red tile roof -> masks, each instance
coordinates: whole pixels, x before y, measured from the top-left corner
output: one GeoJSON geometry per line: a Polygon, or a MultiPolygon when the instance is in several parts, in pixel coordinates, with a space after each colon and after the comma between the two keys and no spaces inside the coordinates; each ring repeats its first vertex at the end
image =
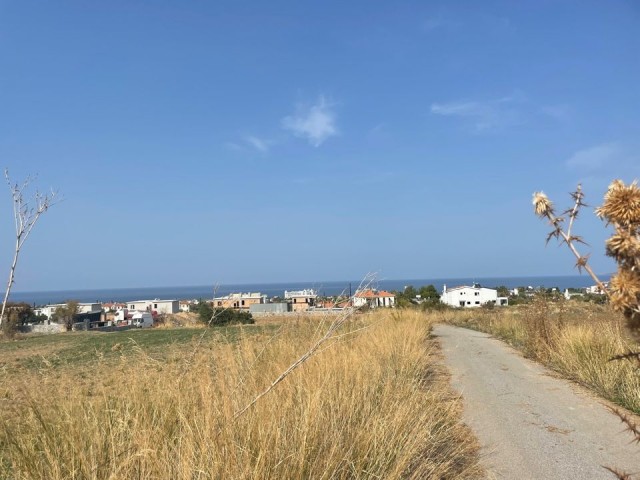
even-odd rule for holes
{"type": "Polygon", "coordinates": [[[391,297],[395,297],[395,295],[389,292],[385,291],[375,291],[370,289],[362,291],[356,292],[355,297],[362,298],[372,298],[391,297]]]}

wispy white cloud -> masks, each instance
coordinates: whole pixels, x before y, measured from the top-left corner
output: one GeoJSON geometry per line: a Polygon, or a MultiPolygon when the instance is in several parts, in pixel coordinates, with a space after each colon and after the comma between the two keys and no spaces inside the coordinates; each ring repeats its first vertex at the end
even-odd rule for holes
{"type": "Polygon", "coordinates": [[[314,147],[318,147],[327,139],[339,133],[336,124],[335,114],[332,110],[332,106],[322,95],[316,103],[310,106],[298,105],[295,114],[285,117],[282,121],[283,128],[290,131],[295,135],[299,137],[304,138],[314,147]]]}
{"type": "Polygon", "coordinates": [[[586,192],[604,192],[611,181],[615,178],[631,180],[637,177],[638,165],[640,165],[640,156],[635,153],[639,149],[634,145],[616,141],[596,145],[586,148],[577,151],[566,160],[565,165],[569,172],[577,177],[576,182],[581,183],[586,192]]]}
{"type": "Polygon", "coordinates": [[[604,167],[610,167],[624,160],[622,150],[619,144],[613,142],[598,145],[575,152],[566,162],[566,166],[573,169],[578,169],[584,171],[593,171],[598,170],[604,167]]]}
{"type": "Polygon", "coordinates": [[[457,117],[467,122],[476,133],[501,130],[523,124],[538,121],[548,121],[552,119],[558,122],[565,122],[570,119],[571,109],[565,104],[552,104],[540,106],[529,98],[525,93],[519,90],[515,90],[511,94],[498,98],[479,100],[459,100],[442,103],[433,103],[430,107],[431,113],[444,116],[457,117]]]}
{"type": "Polygon", "coordinates": [[[472,123],[473,129],[477,132],[482,132],[494,130],[498,130],[520,123],[520,115],[514,105],[523,101],[523,94],[516,92],[515,94],[508,96],[486,101],[455,101],[444,103],[433,103],[430,107],[431,113],[444,116],[458,117],[466,119],[472,123]]]}
{"type": "Polygon", "coordinates": [[[257,151],[263,153],[267,153],[276,142],[269,139],[260,138],[254,135],[244,135],[239,140],[231,142],[226,142],[224,145],[226,149],[236,152],[244,152],[257,151]]]}
{"type": "Polygon", "coordinates": [[[261,152],[265,153],[269,150],[271,142],[264,140],[252,135],[249,135],[244,138],[244,141],[252,147],[261,152]]]}

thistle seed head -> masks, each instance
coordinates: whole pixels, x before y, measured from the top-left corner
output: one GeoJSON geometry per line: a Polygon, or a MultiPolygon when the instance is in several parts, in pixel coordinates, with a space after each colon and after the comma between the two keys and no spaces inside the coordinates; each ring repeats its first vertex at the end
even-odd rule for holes
{"type": "Polygon", "coordinates": [[[619,262],[626,261],[634,262],[640,255],[640,239],[627,230],[619,230],[610,237],[606,242],[606,254],[614,258],[619,262]]]}
{"type": "Polygon", "coordinates": [[[604,197],[605,201],[608,199],[610,194],[625,187],[624,182],[618,179],[614,179],[611,183],[608,188],[607,192],[606,192],[604,197]]]}
{"type": "Polygon", "coordinates": [[[541,217],[545,217],[553,214],[553,203],[549,199],[543,191],[533,193],[533,202],[535,214],[541,217]]]}
{"type": "Polygon", "coordinates": [[[633,310],[640,302],[640,274],[636,271],[628,269],[621,269],[611,278],[610,285],[610,298],[611,304],[615,310],[622,311],[625,315],[629,316],[633,310]]]}
{"type": "Polygon", "coordinates": [[[625,186],[623,182],[616,180],[611,185],[605,196],[605,200],[602,206],[596,210],[596,214],[610,223],[634,227],[640,226],[640,188],[638,188],[637,181],[632,182],[629,186],[625,186]]]}

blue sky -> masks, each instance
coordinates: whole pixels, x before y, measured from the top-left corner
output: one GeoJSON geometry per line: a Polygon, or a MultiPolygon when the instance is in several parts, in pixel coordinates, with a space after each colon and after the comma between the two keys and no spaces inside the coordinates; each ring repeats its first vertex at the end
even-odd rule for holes
{"type": "MultiPolygon", "coordinates": [[[[629,181],[640,176],[640,6],[636,1],[436,2],[323,2],[85,1],[0,1],[0,158],[15,180],[36,173],[39,188],[58,188],[65,200],[43,216],[24,248],[14,289],[29,290],[353,279],[375,271],[382,278],[480,277],[573,274],[574,260],[566,249],[544,244],[548,228],[532,214],[531,194],[540,188],[564,207],[575,184],[582,181],[589,203],[596,206],[613,177],[629,181]]],[[[605,227],[588,211],[577,228],[591,244],[593,266],[603,273],[614,267],[604,255],[605,227]]],[[[13,238],[9,191],[0,202],[0,272],[8,272],[13,238]]]]}

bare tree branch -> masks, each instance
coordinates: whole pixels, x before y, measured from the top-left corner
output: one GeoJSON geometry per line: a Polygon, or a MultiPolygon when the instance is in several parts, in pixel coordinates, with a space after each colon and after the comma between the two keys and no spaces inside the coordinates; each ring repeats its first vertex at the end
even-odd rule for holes
{"type": "Polygon", "coordinates": [[[59,201],[59,196],[57,191],[52,191],[47,194],[43,194],[36,190],[32,198],[33,205],[26,197],[27,190],[33,180],[29,175],[22,184],[12,183],[9,174],[8,169],[5,169],[5,178],[12,197],[15,231],[15,242],[13,258],[9,273],[7,284],[0,314],[0,327],[3,325],[6,306],[15,278],[15,272],[21,250],[23,246],[42,214],[59,201]]]}

